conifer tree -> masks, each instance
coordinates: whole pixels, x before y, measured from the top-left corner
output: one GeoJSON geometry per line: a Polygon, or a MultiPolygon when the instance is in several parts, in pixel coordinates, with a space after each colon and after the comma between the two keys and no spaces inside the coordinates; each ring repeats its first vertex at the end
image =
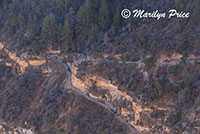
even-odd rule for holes
{"type": "Polygon", "coordinates": [[[120,4],[119,3],[116,9],[116,11],[113,21],[113,25],[117,27],[119,27],[121,25],[122,19],[121,14],[121,10],[122,8],[120,4]]]}
{"type": "Polygon", "coordinates": [[[112,20],[111,16],[111,12],[109,4],[107,0],[102,0],[100,5],[99,14],[99,24],[102,29],[105,30],[109,28],[111,24],[112,20]]]}
{"type": "Polygon", "coordinates": [[[89,35],[91,30],[92,30],[92,26],[95,22],[95,20],[97,17],[97,11],[95,7],[97,6],[95,5],[93,0],[86,0],[85,2],[80,8],[77,14],[75,29],[77,31],[75,32],[77,36],[80,40],[84,40],[88,38],[89,35]]]}
{"type": "Polygon", "coordinates": [[[63,49],[68,50],[71,48],[73,39],[73,33],[70,26],[68,17],[66,17],[65,23],[63,28],[61,37],[62,45],[63,49]]]}
{"type": "Polygon", "coordinates": [[[89,43],[94,43],[96,38],[95,39],[97,31],[97,27],[94,25],[93,24],[89,33],[89,40],[88,38],[89,43]]]}
{"type": "Polygon", "coordinates": [[[63,28],[61,23],[59,23],[57,27],[57,43],[60,47],[61,43],[62,31],[63,29],[61,28],[63,28]]]}
{"type": "Polygon", "coordinates": [[[74,14],[75,12],[73,8],[71,7],[66,15],[65,19],[66,18],[68,18],[69,23],[72,30],[73,32],[74,22],[74,14]]]}
{"type": "Polygon", "coordinates": [[[47,15],[44,19],[42,27],[42,32],[41,34],[42,40],[44,43],[54,45],[52,44],[56,42],[56,32],[57,34],[56,29],[57,29],[56,22],[55,18],[53,14],[49,14],[51,15],[47,15]]]}
{"type": "Polygon", "coordinates": [[[76,23],[75,28],[76,34],[79,40],[84,37],[85,33],[85,27],[84,27],[86,24],[85,12],[85,8],[83,5],[79,8],[76,19],[76,23]]]}
{"type": "Polygon", "coordinates": [[[116,9],[116,12],[114,17],[113,22],[111,29],[113,35],[116,35],[118,28],[121,24],[122,23],[121,10],[122,9],[120,4],[119,3],[116,9]]]}
{"type": "Polygon", "coordinates": [[[100,0],[90,0],[90,5],[89,10],[90,8],[90,16],[91,20],[90,21],[94,24],[98,24],[98,12],[99,8],[100,0]]]}
{"type": "Polygon", "coordinates": [[[26,21],[23,15],[21,14],[19,14],[17,20],[18,18],[18,24],[22,29],[24,26],[26,21]]]}
{"type": "Polygon", "coordinates": [[[39,24],[35,24],[35,26],[33,28],[32,32],[32,36],[33,38],[38,37],[40,37],[41,33],[41,29],[39,24]]]}

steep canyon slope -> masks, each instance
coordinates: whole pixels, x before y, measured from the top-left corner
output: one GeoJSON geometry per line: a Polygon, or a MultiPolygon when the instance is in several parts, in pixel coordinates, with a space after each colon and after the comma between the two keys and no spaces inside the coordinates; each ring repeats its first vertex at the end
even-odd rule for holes
{"type": "MultiPolygon", "coordinates": [[[[188,112],[188,104],[179,102],[185,100],[183,90],[178,93],[178,100],[175,100],[170,94],[160,93],[160,97],[153,101],[148,99],[149,101],[141,100],[147,98],[142,94],[134,95],[129,91],[123,90],[123,85],[119,85],[115,83],[113,78],[112,82],[107,79],[106,73],[102,73],[98,74],[98,68],[103,69],[104,65],[108,70],[114,61],[108,61],[102,66],[103,62],[92,60],[90,56],[85,56],[81,54],[72,54],[75,60],[72,64],[66,53],[54,54],[48,54],[43,57],[39,56],[29,56],[19,57],[11,51],[10,51],[1,43],[1,93],[1,113],[2,123],[5,122],[11,126],[21,127],[31,132],[38,133],[111,133],[177,133],[181,132],[190,133],[188,132],[198,133],[199,129],[198,122],[199,118],[198,111],[199,111],[198,94],[195,98],[188,112]],[[85,65],[86,61],[90,63],[85,65]],[[190,124],[189,128],[186,124],[190,124]],[[24,62],[27,64],[20,64],[24,62]],[[141,99],[137,97],[142,96],[141,99]],[[84,69],[86,66],[88,69],[84,69]]],[[[127,66],[127,70],[132,69],[140,70],[141,74],[144,78],[139,79],[135,75],[135,79],[141,80],[150,79],[155,79],[162,82],[162,76],[155,76],[161,68],[181,65],[180,58],[166,62],[159,59],[153,76],[142,71],[144,66],[142,61],[137,66],[137,62],[123,62],[119,60],[115,65],[116,68],[127,66]]],[[[172,88],[168,90],[176,90],[177,86],[182,81],[174,79],[182,79],[172,75],[168,74],[168,81],[164,81],[172,88]],[[176,81],[175,86],[172,81],[176,81]]],[[[187,58],[186,62],[198,70],[199,66],[199,61],[198,57],[187,58]]],[[[193,79],[195,81],[198,89],[198,78],[193,79]]],[[[162,71],[159,75],[165,75],[162,71]]],[[[159,87],[160,85],[155,85],[159,87]]]]}

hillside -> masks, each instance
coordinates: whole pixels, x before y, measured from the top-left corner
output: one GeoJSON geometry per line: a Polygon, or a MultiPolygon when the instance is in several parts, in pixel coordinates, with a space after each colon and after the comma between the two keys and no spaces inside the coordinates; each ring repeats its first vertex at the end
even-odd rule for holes
{"type": "Polygon", "coordinates": [[[200,47],[200,21],[200,0],[173,0],[169,1],[163,0],[144,1],[128,0],[121,1],[117,0],[29,0],[2,0],[0,3],[0,134],[93,134],[167,134],[196,134],[200,133],[200,47]],[[155,19],[156,18],[137,18],[133,15],[126,19],[121,16],[121,11],[126,8],[130,10],[140,9],[149,12],[157,11],[159,12],[167,12],[171,9],[175,9],[180,12],[189,12],[189,18],[180,18],[176,17],[155,19]]]}

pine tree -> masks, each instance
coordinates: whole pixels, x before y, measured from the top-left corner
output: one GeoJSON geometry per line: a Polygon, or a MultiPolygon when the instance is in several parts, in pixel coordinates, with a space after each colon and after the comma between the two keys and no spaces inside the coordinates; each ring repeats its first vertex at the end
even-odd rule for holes
{"type": "Polygon", "coordinates": [[[32,32],[32,36],[33,38],[40,37],[41,33],[41,29],[39,24],[35,24],[35,26],[33,28],[32,32]]]}
{"type": "Polygon", "coordinates": [[[58,14],[59,18],[65,19],[63,18],[65,15],[65,13],[67,9],[66,6],[67,6],[67,2],[66,4],[64,0],[56,0],[55,2],[55,6],[57,11],[57,16],[58,14]]]}
{"type": "Polygon", "coordinates": [[[111,24],[112,20],[111,15],[111,11],[109,6],[109,2],[108,4],[107,0],[102,0],[101,3],[99,11],[99,24],[102,29],[105,30],[109,28],[111,24]]]}
{"type": "Polygon", "coordinates": [[[98,13],[98,9],[97,11],[98,7],[98,0],[86,0],[84,4],[85,9],[85,13],[86,21],[86,23],[87,21],[86,26],[91,28],[92,25],[90,25],[95,23],[96,20],[97,22],[98,15],[97,17],[98,13]]]}
{"type": "Polygon", "coordinates": [[[71,7],[68,12],[65,18],[68,18],[69,23],[71,28],[72,28],[72,32],[73,31],[74,19],[74,14],[75,12],[73,8],[71,7]]]}
{"type": "Polygon", "coordinates": [[[121,24],[122,20],[121,14],[121,10],[122,8],[120,4],[119,3],[116,9],[116,12],[114,17],[113,22],[111,29],[113,35],[117,35],[116,34],[118,30],[118,28],[121,24]]]}
{"type": "Polygon", "coordinates": [[[86,32],[88,31],[87,26],[87,20],[86,7],[83,5],[82,5],[79,10],[77,14],[76,20],[75,31],[76,34],[79,40],[84,40],[87,36],[88,33],[86,32]]]}
{"type": "Polygon", "coordinates": [[[55,18],[53,14],[49,14],[51,15],[47,15],[44,19],[42,27],[42,32],[41,34],[42,40],[44,43],[53,45],[54,42],[55,44],[56,40],[56,32],[57,34],[56,30],[57,28],[55,18]]]}
{"type": "Polygon", "coordinates": [[[96,24],[95,23],[95,19],[97,18],[97,11],[95,7],[97,7],[96,3],[93,3],[97,0],[93,1],[95,0],[86,0],[85,2],[80,8],[77,14],[75,29],[77,37],[81,40],[83,40],[87,39],[89,35],[91,30],[92,30],[92,25],[96,24]]]}
{"type": "Polygon", "coordinates": [[[89,40],[88,38],[89,43],[94,43],[96,38],[97,28],[95,25],[92,25],[91,29],[89,33],[89,40]]]}
{"type": "Polygon", "coordinates": [[[60,22],[57,27],[57,40],[59,47],[61,45],[61,41],[62,33],[62,26],[60,22]]]}
{"type": "Polygon", "coordinates": [[[39,19],[35,14],[33,17],[33,24],[36,24],[34,25],[39,24],[39,19]]]}
{"type": "Polygon", "coordinates": [[[82,30],[84,23],[84,19],[83,15],[84,17],[84,12],[85,10],[83,4],[79,9],[77,14],[76,21],[76,27],[75,25],[76,29],[76,33],[79,34],[82,30]]]}
{"type": "Polygon", "coordinates": [[[116,9],[116,11],[113,21],[113,25],[117,27],[121,25],[122,19],[121,14],[121,10],[122,8],[120,4],[119,3],[116,9]]]}
{"type": "Polygon", "coordinates": [[[62,29],[62,34],[61,38],[62,44],[63,49],[67,50],[71,49],[73,38],[73,33],[70,26],[68,17],[66,17],[66,18],[63,30],[62,29]]]}
{"type": "Polygon", "coordinates": [[[89,21],[92,21],[93,24],[98,24],[98,13],[100,2],[100,0],[90,0],[90,8],[89,6],[90,10],[90,16],[91,20],[89,21]]]}
{"type": "Polygon", "coordinates": [[[26,21],[23,15],[21,14],[19,14],[17,19],[18,21],[18,25],[22,28],[23,28],[26,22],[26,21]]]}

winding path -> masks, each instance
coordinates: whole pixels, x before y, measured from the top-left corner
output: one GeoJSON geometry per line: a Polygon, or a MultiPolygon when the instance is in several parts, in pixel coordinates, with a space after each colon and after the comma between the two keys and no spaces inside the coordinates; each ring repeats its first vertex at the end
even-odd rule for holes
{"type": "MultiPolygon", "coordinates": [[[[109,104],[102,103],[102,102],[97,99],[91,97],[86,93],[88,92],[84,92],[73,86],[72,81],[72,64],[68,62],[69,63],[64,63],[63,61],[58,58],[55,57],[59,55],[63,55],[72,54],[79,55],[79,56],[78,60],[74,61],[78,64],[80,64],[84,61],[88,61],[90,64],[94,64],[97,65],[102,63],[106,63],[108,64],[114,62],[113,60],[109,60],[103,59],[102,61],[98,62],[87,60],[86,56],[80,53],[62,53],[56,54],[54,53],[52,54],[45,55],[48,57],[52,60],[63,66],[63,68],[64,68],[68,78],[66,82],[65,88],[71,89],[80,95],[89,100],[101,106],[106,109],[110,112],[113,113],[118,120],[130,128],[130,131],[131,129],[133,133],[139,133],[134,127],[127,122],[127,121],[117,114],[116,110],[109,104]]],[[[171,64],[178,64],[182,62],[182,60],[180,59],[173,59],[175,60],[159,62],[155,63],[156,66],[159,66],[171,64]]],[[[118,60],[117,63],[122,64],[130,64],[145,65],[144,62],[140,61],[126,61],[124,62],[120,60],[118,60]]],[[[189,63],[200,62],[200,59],[194,59],[190,58],[192,59],[188,59],[185,61],[189,63]]],[[[4,47],[4,49],[5,49],[7,53],[12,51],[4,47]]],[[[21,62],[20,58],[16,59],[18,60],[14,60],[15,62],[19,61],[21,62]]],[[[3,47],[1,48],[2,50],[3,48],[3,47]]],[[[42,58],[45,59],[47,58],[42,58]]]]}
{"type": "Polygon", "coordinates": [[[63,66],[68,77],[66,85],[65,89],[66,88],[71,89],[80,95],[89,100],[103,107],[109,111],[110,112],[114,114],[115,114],[116,118],[121,122],[130,128],[130,131],[131,129],[133,133],[134,131],[134,134],[137,134],[138,133],[137,130],[126,121],[118,115],[116,113],[114,109],[111,105],[105,104],[104,104],[100,102],[95,99],[92,98],[85,93],[80,90],[76,88],[72,85],[72,77],[71,68],[71,64],[69,63],[66,64],[61,61],[61,60],[57,58],[53,58],[51,59],[58,63],[62,65],[63,66]]]}
{"type": "MultiPolygon", "coordinates": [[[[56,62],[62,65],[63,66],[68,77],[68,79],[66,82],[66,86],[65,88],[71,89],[76,92],[80,95],[93,102],[103,107],[109,111],[110,112],[116,115],[116,116],[119,120],[121,122],[128,126],[133,132],[134,133],[139,133],[136,128],[135,128],[127,121],[117,114],[116,110],[115,109],[112,105],[103,103],[97,99],[93,98],[86,93],[88,92],[84,92],[77,88],[73,86],[72,81],[72,63],[71,63],[68,62],[67,64],[63,63],[63,61],[58,58],[55,57],[58,55],[52,54],[49,56],[56,62]]],[[[75,53],[77,54],[81,57],[77,58],[79,59],[75,61],[73,63],[75,62],[79,65],[80,64],[84,61],[86,61],[90,63],[88,64],[93,64],[97,65],[102,63],[106,63],[108,64],[113,62],[113,60],[107,60],[103,59],[102,61],[98,62],[91,61],[87,60],[86,56],[80,53],[75,53]]],[[[178,64],[182,62],[182,60],[180,59],[173,59],[175,60],[159,62],[155,63],[156,66],[161,66],[171,64],[178,64]]],[[[130,64],[145,65],[144,62],[138,61],[128,61],[124,62],[119,60],[120,61],[116,61],[120,64],[130,64]]],[[[200,62],[200,59],[187,59],[186,62],[190,63],[199,62],[200,62]]],[[[74,53],[69,53],[72,54],[74,53]]],[[[174,84],[173,81],[172,83],[174,84]]],[[[177,84],[176,85],[177,87],[177,84]]]]}

